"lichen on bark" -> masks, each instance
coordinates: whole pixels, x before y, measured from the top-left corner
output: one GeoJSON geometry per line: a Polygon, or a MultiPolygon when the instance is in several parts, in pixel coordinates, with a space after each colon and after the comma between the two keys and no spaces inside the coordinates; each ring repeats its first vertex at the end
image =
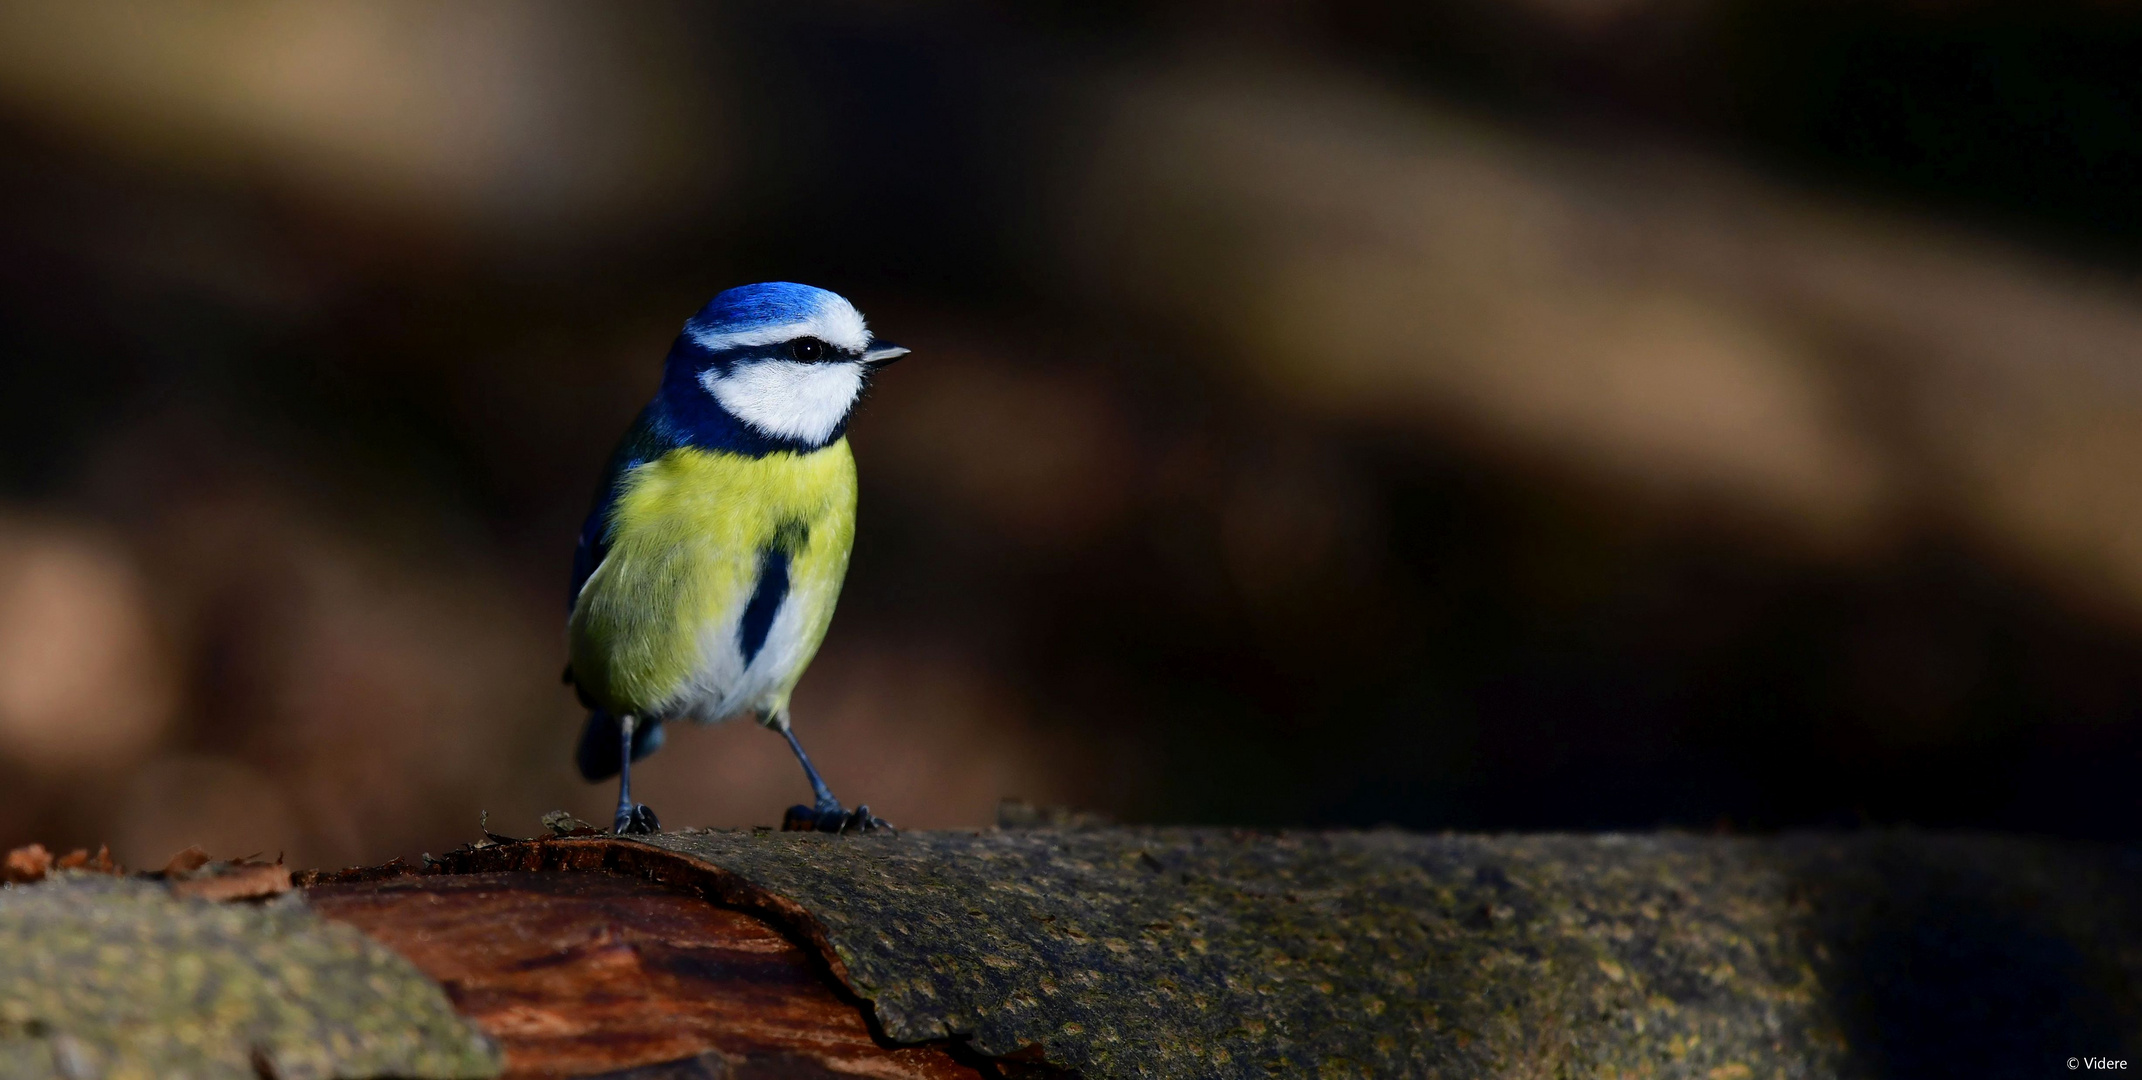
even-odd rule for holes
{"type": "Polygon", "coordinates": [[[157,881],[65,873],[40,884],[0,887],[0,1080],[57,1080],[91,1076],[120,1080],[172,1077],[305,1080],[349,1077],[474,1078],[495,1076],[502,1066],[496,1051],[485,1038],[455,1015],[442,989],[400,957],[351,929],[316,918],[295,896],[260,906],[175,898],[157,881]]]}

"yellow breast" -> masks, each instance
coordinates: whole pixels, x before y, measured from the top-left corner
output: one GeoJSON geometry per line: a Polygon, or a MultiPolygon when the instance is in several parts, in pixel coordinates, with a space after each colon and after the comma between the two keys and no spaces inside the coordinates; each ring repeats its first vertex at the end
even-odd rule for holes
{"type": "Polygon", "coordinates": [[[681,447],[628,472],[610,515],[610,548],[577,597],[570,625],[573,672],[578,685],[611,713],[659,714],[691,686],[724,677],[707,644],[735,626],[756,582],[762,554],[777,541],[790,550],[790,602],[802,606],[804,640],[791,670],[775,673],[774,690],[781,708],[829,625],[854,538],[856,470],[848,443],[844,438],[811,453],[776,453],[757,458],[681,447]]]}

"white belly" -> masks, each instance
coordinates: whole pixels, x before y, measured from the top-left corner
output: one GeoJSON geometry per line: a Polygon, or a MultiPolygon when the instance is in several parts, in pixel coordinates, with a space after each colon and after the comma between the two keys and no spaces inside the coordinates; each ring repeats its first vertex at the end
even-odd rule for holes
{"type": "Polygon", "coordinates": [[[738,632],[743,609],[732,611],[720,622],[703,627],[699,635],[701,661],[697,670],[663,711],[666,718],[689,718],[705,724],[719,722],[745,712],[764,712],[785,704],[785,696],[816,649],[809,635],[808,599],[792,589],[780,602],[760,651],[747,663],[742,654],[738,632]]]}

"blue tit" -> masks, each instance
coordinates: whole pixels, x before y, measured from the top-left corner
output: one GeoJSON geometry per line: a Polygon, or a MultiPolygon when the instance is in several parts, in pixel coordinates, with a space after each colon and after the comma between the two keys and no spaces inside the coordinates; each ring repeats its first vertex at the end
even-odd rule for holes
{"type": "Polygon", "coordinates": [[[762,283],[723,291],[689,320],[669,351],[659,388],[617,447],[582,531],[574,559],[567,676],[590,713],[575,760],[588,781],[619,776],[616,832],[654,831],[655,815],[630,797],[630,764],[661,747],[665,722],[686,718],[707,724],[747,713],[786,737],[813,791],[814,805],[791,808],[783,826],[835,831],[884,827],[863,805],[848,813],[814,768],[791,728],[790,697],[827,631],[848,565],[855,530],[857,475],[845,428],[871,377],[908,350],[873,337],[855,306],[835,293],[797,283],[762,283]]]}

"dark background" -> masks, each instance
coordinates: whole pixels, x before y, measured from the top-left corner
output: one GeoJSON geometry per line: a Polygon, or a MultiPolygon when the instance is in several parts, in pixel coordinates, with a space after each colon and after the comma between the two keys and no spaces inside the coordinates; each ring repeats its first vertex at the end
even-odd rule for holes
{"type": "MultiPolygon", "coordinates": [[[[185,843],[339,865],[442,849],[561,805],[600,818],[611,795],[570,771],[578,713],[558,677],[569,550],[601,465],[686,315],[725,286],[785,278],[841,290],[915,357],[884,375],[852,427],[863,476],[861,533],[839,617],[796,702],[797,728],[840,792],[909,827],[984,824],[1001,795],[1098,809],[1128,820],[1439,829],[1774,828],[1902,823],[2130,838],[2142,700],[2142,116],[2142,18],[2129,5],[1661,0],[1298,3],[6,6],[0,35],[0,840],[94,845],[151,865],[185,843]]],[[[765,824],[807,792],[778,738],[734,725],[679,733],[639,777],[669,824],[765,824]]]]}

